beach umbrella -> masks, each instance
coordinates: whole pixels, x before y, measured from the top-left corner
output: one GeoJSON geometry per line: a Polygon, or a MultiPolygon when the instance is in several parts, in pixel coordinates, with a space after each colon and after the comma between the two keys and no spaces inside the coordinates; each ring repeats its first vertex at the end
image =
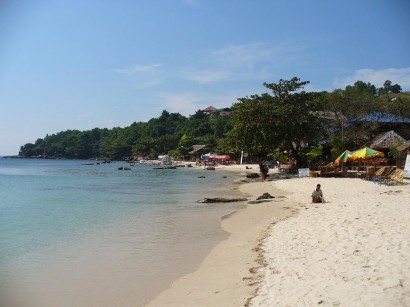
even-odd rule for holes
{"type": "Polygon", "coordinates": [[[351,151],[347,150],[346,150],[335,160],[335,164],[338,164],[346,162],[351,156],[351,151]]]}
{"type": "Polygon", "coordinates": [[[384,153],[379,151],[377,151],[367,147],[366,147],[359,149],[351,153],[351,158],[352,160],[365,159],[375,157],[384,157],[384,153]]]}

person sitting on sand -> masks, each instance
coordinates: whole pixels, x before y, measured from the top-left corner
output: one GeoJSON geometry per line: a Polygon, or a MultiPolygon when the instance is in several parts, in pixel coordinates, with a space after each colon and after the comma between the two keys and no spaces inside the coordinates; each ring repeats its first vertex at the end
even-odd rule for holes
{"type": "Polygon", "coordinates": [[[324,196],[323,198],[323,193],[321,189],[321,185],[319,184],[317,184],[317,186],[315,190],[313,191],[311,196],[312,198],[312,203],[325,203],[324,196]]]}

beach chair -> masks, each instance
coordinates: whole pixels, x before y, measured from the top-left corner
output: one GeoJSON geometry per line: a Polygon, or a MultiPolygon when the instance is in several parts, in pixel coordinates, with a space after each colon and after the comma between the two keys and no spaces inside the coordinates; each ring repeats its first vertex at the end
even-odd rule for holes
{"type": "Polygon", "coordinates": [[[394,168],[390,167],[383,167],[376,171],[373,177],[373,182],[378,183],[380,183],[381,180],[387,178],[394,170],[394,168]]]}
{"type": "Polygon", "coordinates": [[[386,167],[382,167],[376,171],[375,172],[372,178],[371,178],[373,182],[377,182],[377,179],[379,175],[380,177],[383,173],[384,172],[385,172],[386,167]]]}
{"type": "Polygon", "coordinates": [[[390,185],[392,181],[392,178],[399,178],[396,176],[398,176],[401,170],[401,169],[396,168],[392,168],[390,173],[389,173],[385,175],[378,176],[378,182],[379,184],[383,184],[390,185]]]}
{"type": "Polygon", "coordinates": [[[390,175],[390,180],[388,184],[391,185],[393,183],[397,183],[402,184],[404,179],[405,171],[402,169],[397,168],[395,172],[393,172],[395,173],[390,175]]]}

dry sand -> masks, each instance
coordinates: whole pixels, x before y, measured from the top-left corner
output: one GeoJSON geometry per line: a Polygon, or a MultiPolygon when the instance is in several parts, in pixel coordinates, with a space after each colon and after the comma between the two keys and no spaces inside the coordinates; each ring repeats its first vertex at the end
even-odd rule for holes
{"type": "Polygon", "coordinates": [[[320,304],[324,306],[410,306],[410,185],[392,186],[381,185],[358,179],[314,178],[306,178],[278,181],[273,183],[276,187],[292,191],[288,198],[306,206],[296,218],[289,219],[274,226],[269,237],[264,242],[268,266],[259,272],[265,276],[256,298],[252,300],[251,306],[310,306],[320,304]],[[311,204],[306,200],[317,183],[321,183],[327,204],[311,204]]]}
{"type": "MultiPolygon", "coordinates": [[[[198,270],[179,279],[147,306],[243,306],[249,304],[253,306],[308,306],[312,305],[335,306],[410,306],[410,185],[391,186],[379,185],[359,179],[313,178],[293,179],[242,184],[240,190],[252,200],[265,192],[287,198],[276,198],[271,202],[250,205],[245,209],[222,220],[222,227],[231,234],[229,238],[216,246],[207,257],[198,270]],[[321,183],[327,203],[323,204],[310,204],[310,195],[317,183],[321,183]]],[[[258,172],[258,165],[252,165],[252,170],[242,166],[222,167],[217,169],[245,172],[258,172]]]]}

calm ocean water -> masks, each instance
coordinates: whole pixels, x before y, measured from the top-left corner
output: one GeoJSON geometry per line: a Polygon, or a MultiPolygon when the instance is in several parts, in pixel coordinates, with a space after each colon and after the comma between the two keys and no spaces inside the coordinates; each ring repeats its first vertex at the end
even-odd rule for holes
{"type": "Polygon", "coordinates": [[[118,167],[128,165],[124,163],[82,165],[91,161],[16,159],[0,159],[0,295],[2,305],[51,306],[141,306],[169,284],[175,278],[195,269],[209,250],[228,235],[221,229],[218,217],[238,208],[239,204],[225,205],[207,205],[195,203],[199,199],[211,196],[221,196],[230,188],[229,195],[239,195],[230,183],[234,180],[236,175],[195,169],[181,168],[174,170],[155,170],[152,166],[137,164],[129,171],[119,171],[118,167]]]}

